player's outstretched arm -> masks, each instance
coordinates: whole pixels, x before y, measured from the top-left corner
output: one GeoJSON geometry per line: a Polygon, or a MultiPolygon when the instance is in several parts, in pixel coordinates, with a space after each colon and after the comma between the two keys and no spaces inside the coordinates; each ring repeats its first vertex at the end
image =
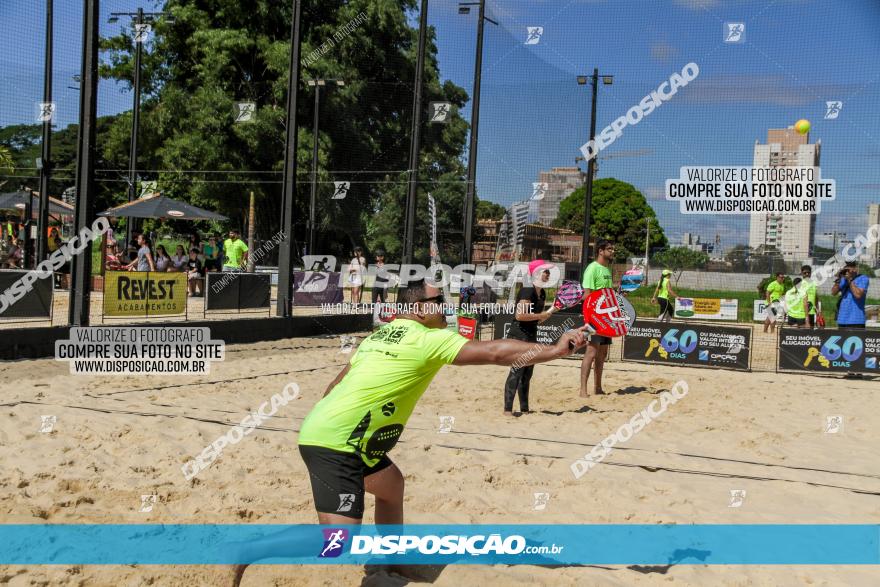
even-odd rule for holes
{"type": "Polygon", "coordinates": [[[569,331],[562,335],[554,345],[545,345],[510,339],[502,339],[490,341],[470,341],[463,346],[453,362],[454,365],[485,365],[490,364],[508,366],[515,363],[522,366],[545,362],[570,355],[585,344],[585,327],[569,331]]]}

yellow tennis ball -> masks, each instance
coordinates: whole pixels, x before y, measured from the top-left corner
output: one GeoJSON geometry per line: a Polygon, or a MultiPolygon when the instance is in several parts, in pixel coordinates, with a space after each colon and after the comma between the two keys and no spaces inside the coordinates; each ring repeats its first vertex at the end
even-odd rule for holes
{"type": "Polygon", "coordinates": [[[807,134],[810,130],[811,124],[808,120],[804,119],[800,119],[795,123],[794,127],[797,132],[803,135],[807,134]]]}

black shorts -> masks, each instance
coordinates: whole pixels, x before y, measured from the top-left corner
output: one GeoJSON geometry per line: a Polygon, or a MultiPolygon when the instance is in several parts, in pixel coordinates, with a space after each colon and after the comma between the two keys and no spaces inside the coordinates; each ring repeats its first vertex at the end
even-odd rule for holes
{"type": "Polygon", "coordinates": [[[863,324],[838,324],[838,329],[851,330],[855,330],[866,329],[866,324],[862,323],[863,324]]]}
{"type": "Polygon", "coordinates": [[[612,338],[599,335],[593,335],[589,337],[589,342],[601,346],[606,346],[612,344],[612,338]]]}
{"type": "Polygon", "coordinates": [[[219,259],[206,259],[204,263],[204,268],[206,271],[209,270],[220,271],[221,267],[219,259]]]}
{"type": "Polygon", "coordinates": [[[802,326],[806,324],[806,318],[796,318],[789,316],[788,317],[788,325],[793,326],[802,326]]]}
{"type": "Polygon", "coordinates": [[[359,455],[311,445],[300,445],[299,450],[309,472],[316,510],[322,513],[337,514],[361,520],[364,510],[364,478],[394,464],[385,454],[373,467],[365,464],[359,455]]]}

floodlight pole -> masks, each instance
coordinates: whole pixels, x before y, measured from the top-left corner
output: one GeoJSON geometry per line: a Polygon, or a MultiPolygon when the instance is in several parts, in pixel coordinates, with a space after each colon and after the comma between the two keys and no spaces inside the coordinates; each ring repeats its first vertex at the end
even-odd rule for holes
{"type": "Polygon", "coordinates": [[[291,43],[288,76],[287,117],[282,195],[281,228],[283,235],[279,251],[279,266],[276,309],[276,317],[288,317],[292,315],[293,239],[293,211],[297,189],[296,181],[297,161],[296,156],[298,125],[297,120],[298,91],[300,80],[301,25],[301,0],[292,0],[291,43]]]}
{"type": "MultiPolygon", "coordinates": [[[[591,255],[590,241],[592,196],[596,156],[594,146],[594,155],[590,157],[587,163],[587,175],[585,185],[585,200],[584,223],[581,263],[581,273],[582,275],[590,261],[591,255]]],[[[589,141],[595,140],[596,122],[597,94],[598,86],[598,68],[595,67],[591,78],[592,92],[591,115],[589,141]]]]}
{"type": "MultiPolygon", "coordinates": [[[[51,172],[51,142],[52,122],[51,118],[43,121],[41,163],[39,186],[38,231],[34,267],[46,258],[48,232],[49,184],[51,172]]],[[[53,45],[53,0],[46,0],[46,29],[44,69],[44,85],[43,100],[44,104],[52,102],[53,45]]],[[[27,268],[27,248],[23,265],[27,268]]],[[[30,216],[26,220],[30,223],[30,216]]],[[[25,229],[29,232],[29,226],[25,229]]]]}
{"type": "Polygon", "coordinates": [[[421,120],[423,74],[426,46],[428,6],[428,0],[422,0],[420,14],[418,53],[414,84],[413,113],[409,162],[409,179],[405,210],[405,221],[402,263],[407,264],[412,263],[414,248],[414,230],[416,218],[421,120]]]}
{"type": "MultiPolygon", "coordinates": [[[[88,226],[94,217],[95,160],[97,156],[95,126],[97,114],[99,22],[100,0],[84,0],[80,102],[77,153],[75,172],[76,197],[74,230],[78,231],[88,226]]],[[[70,288],[69,321],[70,326],[88,326],[89,322],[92,254],[89,246],[84,251],[73,257],[70,288]]]]}
{"type": "MultiPolygon", "coordinates": [[[[485,20],[498,24],[485,16],[485,0],[479,0],[479,6],[474,81],[471,116],[471,132],[469,145],[466,195],[464,205],[464,247],[462,253],[462,263],[470,264],[472,257],[472,241],[475,201],[475,188],[478,142],[479,111],[480,103],[481,78],[484,28],[485,20]]],[[[462,6],[475,4],[474,2],[458,4],[462,6]]]]}

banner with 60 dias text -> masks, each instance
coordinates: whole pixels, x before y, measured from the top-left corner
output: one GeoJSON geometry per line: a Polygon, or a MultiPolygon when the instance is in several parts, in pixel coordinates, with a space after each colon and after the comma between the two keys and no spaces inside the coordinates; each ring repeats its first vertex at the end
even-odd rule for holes
{"type": "Polygon", "coordinates": [[[818,373],[851,373],[880,374],[880,331],[862,330],[807,330],[791,328],[782,328],[780,334],[780,340],[778,350],[778,370],[803,371],[818,373]]]}
{"type": "Polygon", "coordinates": [[[749,370],[752,329],[750,328],[642,320],[637,320],[624,339],[623,360],[641,362],[672,364],[742,370],[749,370]]]}

